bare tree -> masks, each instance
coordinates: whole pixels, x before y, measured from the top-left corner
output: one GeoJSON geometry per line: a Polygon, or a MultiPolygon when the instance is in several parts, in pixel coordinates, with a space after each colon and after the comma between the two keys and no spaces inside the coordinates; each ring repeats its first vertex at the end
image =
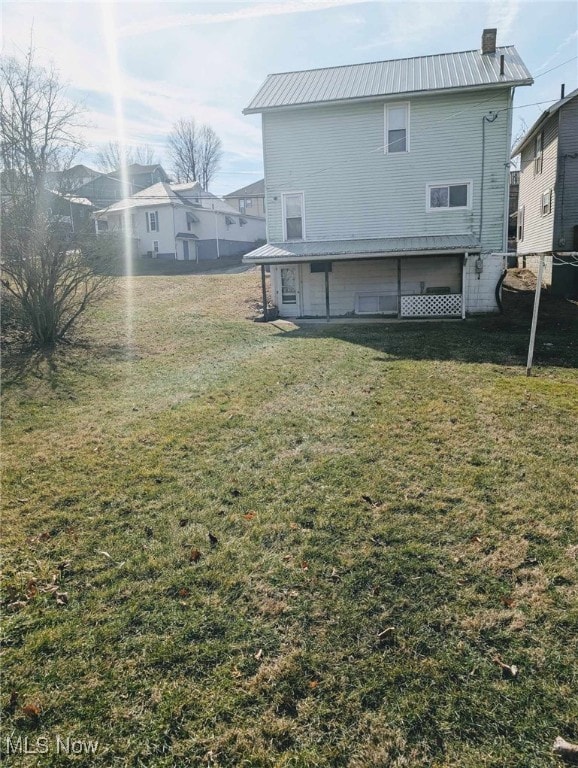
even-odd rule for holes
{"type": "Polygon", "coordinates": [[[208,189],[210,183],[218,169],[223,153],[221,140],[217,135],[213,128],[207,125],[203,125],[200,130],[199,153],[199,163],[200,183],[204,190],[208,189]]]}
{"type": "Polygon", "coordinates": [[[222,142],[212,127],[205,124],[198,127],[194,119],[181,119],[174,124],[171,134],[168,138],[169,151],[172,163],[172,169],[179,182],[187,182],[198,181],[206,191],[217,170],[222,157],[222,142]]]}
{"type": "Polygon", "coordinates": [[[75,130],[81,125],[81,107],[66,99],[64,86],[53,69],[45,70],[34,65],[34,50],[31,45],[22,62],[12,58],[0,59],[0,156],[7,179],[21,187],[20,194],[36,195],[44,186],[46,173],[50,170],[59,170],[71,163],[83,144],[75,130]]]}
{"type": "Polygon", "coordinates": [[[23,60],[0,59],[0,156],[3,164],[1,219],[2,230],[1,249],[1,289],[17,302],[25,329],[37,344],[53,345],[66,339],[87,308],[106,291],[110,279],[98,265],[111,251],[97,243],[95,234],[73,226],[72,201],[62,193],[46,190],[47,171],[59,168],[72,157],[82,144],[76,132],[82,115],[78,107],[66,99],[65,87],[54,70],[45,70],[35,65],[32,45],[23,60]]]}
{"type": "MultiPolygon", "coordinates": [[[[96,153],[96,159],[97,167],[104,172],[108,172],[118,170],[122,163],[122,148],[119,141],[109,141],[101,150],[96,153]]],[[[130,145],[125,148],[125,160],[128,165],[135,163],[146,165],[155,165],[160,163],[153,147],[147,143],[140,145],[130,145]]]]}

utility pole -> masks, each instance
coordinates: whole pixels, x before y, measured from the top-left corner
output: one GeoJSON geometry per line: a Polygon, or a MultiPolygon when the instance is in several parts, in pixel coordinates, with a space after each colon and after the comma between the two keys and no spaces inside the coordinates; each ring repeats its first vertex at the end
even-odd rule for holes
{"type": "Polygon", "coordinates": [[[527,377],[531,375],[533,357],[536,331],[539,308],[545,257],[544,254],[541,254],[539,264],[534,302],[533,312],[529,345],[526,372],[527,377]]]}

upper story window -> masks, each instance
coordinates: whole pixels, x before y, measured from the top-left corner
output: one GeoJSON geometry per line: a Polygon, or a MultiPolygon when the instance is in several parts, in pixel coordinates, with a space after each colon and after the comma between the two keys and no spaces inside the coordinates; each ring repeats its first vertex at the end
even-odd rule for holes
{"type": "Polygon", "coordinates": [[[301,192],[297,193],[283,194],[283,206],[284,228],[285,240],[301,240],[305,238],[304,217],[304,194],[301,192]]]}
{"type": "Polygon", "coordinates": [[[385,104],[385,152],[389,154],[396,153],[405,153],[409,152],[409,102],[385,104]]]}
{"type": "Polygon", "coordinates": [[[441,210],[445,210],[449,209],[454,210],[467,209],[471,207],[471,182],[461,182],[441,185],[433,184],[427,185],[427,195],[426,206],[428,211],[441,210]]]}
{"type": "Polygon", "coordinates": [[[552,209],[552,190],[548,189],[542,193],[541,210],[542,216],[550,214],[552,209]]]}
{"type": "Polygon", "coordinates": [[[534,174],[541,174],[543,167],[543,145],[544,135],[542,130],[536,136],[534,142],[534,174]]]}
{"type": "Polygon", "coordinates": [[[153,212],[145,212],[147,229],[147,232],[159,231],[159,221],[158,210],[153,212]]]}

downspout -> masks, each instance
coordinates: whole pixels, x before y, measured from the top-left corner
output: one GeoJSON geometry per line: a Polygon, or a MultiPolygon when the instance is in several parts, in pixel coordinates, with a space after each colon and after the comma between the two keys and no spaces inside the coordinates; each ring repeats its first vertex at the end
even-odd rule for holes
{"type": "Polygon", "coordinates": [[[466,271],[469,252],[465,252],[463,256],[462,269],[462,311],[461,315],[463,320],[467,319],[466,318],[466,288],[467,284],[466,275],[466,271]]]}
{"type": "Polygon", "coordinates": [[[173,234],[174,240],[175,256],[175,260],[178,260],[177,241],[176,237],[175,218],[175,208],[173,204],[171,203],[172,212],[173,224],[173,234]]]}
{"type": "Polygon", "coordinates": [[[484,183],[485,161],[485,122],[492,123],[499,117],[497,112],[490,111],[490,116],[486,115],[482,116],[482,145],[481,168],[480,199],[480,220],[479,237],[480,245],[482,245],[483,223],[484,195],[484,183]]]}
{"type": "Polygon", "coordinates": [[[509,208],[510,167],[511,136],[512,132],[513,112],[514,87],[510,91],[508,111],[507,131],[508,141],[506,153],[505,170],[505,189],[504,212],[504,225],[502,251],[507,253],[508,249],[509,208]]]}

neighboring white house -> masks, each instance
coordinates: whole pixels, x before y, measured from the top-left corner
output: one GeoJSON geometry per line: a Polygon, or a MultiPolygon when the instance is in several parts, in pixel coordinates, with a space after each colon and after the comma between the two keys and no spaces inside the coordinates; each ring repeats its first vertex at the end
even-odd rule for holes
{"type": "Polygon", "coordinates": [[[517,252],[524,266],[537,272],[540,255],[546,255],[543,281],[554,294],[571,297],[578,295],[578,272],[573,254],[578,251],[578,88],[567,95],[562,93],[560,99],[543,112],[512,151],[512,158],[520,154],[519,190],[517,224],[517,252]]]}
{"type": "Polygon", "coordinates": [[[512,105],[514,86],[531,84],[533,79],[513,46],[496,48],[496,30],[484,30],[481,50],[269,75],[244,114],[262,113],[268,244],[244,256],[245,263],[270,265],[273,299],[283,317],[390,315],[401,317],[454,316],[497,310],[496,287],[503,271],[507,239],[508,188],[512,105]]]}
{"type": "Polygon", "coordinates": [[[192,260],[214,259],[244,254],[265,238],[265,218],[241,214],[210,193],[202,190],[198,182],[183,184],[172,184],[160,182],[97,212],[95,216],[98,230],[105,221],[109,231],[125,231],[125,222],[129,227],[135,253],[140,256],[163,259],[192,260]]]}

